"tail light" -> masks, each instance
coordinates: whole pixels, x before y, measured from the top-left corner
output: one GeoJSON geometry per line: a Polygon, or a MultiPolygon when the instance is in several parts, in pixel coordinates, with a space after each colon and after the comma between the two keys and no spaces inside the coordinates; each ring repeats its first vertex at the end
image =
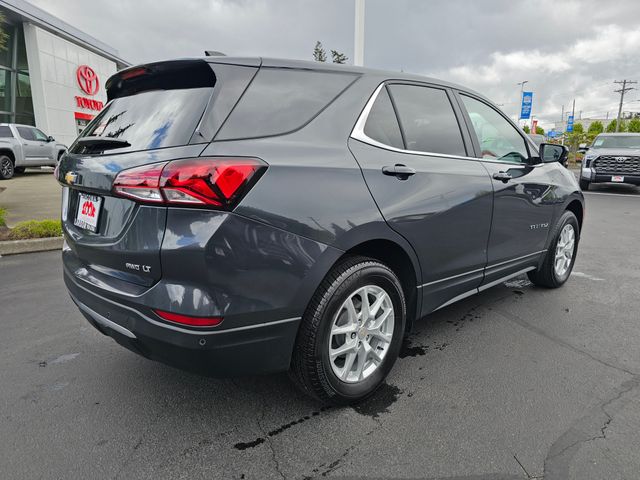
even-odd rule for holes
{"type": "Polygon", "coordinates": [[[268,166],[263,161],[253,158],[230,158],[214,157],[188,159],[148,165],[124,170],[117,175],[113,185],[113,192],[117,195],[148,203],[179,205],[210,206],[226,209],[232,208],[251,187],[268,166]]]}

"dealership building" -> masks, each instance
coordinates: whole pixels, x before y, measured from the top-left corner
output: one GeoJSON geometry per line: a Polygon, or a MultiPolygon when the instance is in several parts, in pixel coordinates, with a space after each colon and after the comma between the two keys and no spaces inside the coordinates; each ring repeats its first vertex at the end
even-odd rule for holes
{"type": "Polygon", "coordinates": [[[117,71],[128,66],[127,62],[120,58],[116,50],[29,3],[21,0],[0,0],[0,12],[4,17],[4,22],[0,27],[0,121],[33,125],[63,144],[70,145],[80,131],[99,111],[106,101],[104,82],[117,71]]]}

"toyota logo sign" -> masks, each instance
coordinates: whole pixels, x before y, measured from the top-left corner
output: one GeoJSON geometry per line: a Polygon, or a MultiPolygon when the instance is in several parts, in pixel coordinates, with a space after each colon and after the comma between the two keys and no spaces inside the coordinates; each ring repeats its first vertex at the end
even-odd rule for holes
{"type": "Polygon", "coordinates": [[[82,91],[89,95],[94,95],[98,92],[99,86],[99,80],[97,75],[94,70],[90,67],[86,65],[82,65],[78,67],[76,74],[78,84],[82,91]]]}

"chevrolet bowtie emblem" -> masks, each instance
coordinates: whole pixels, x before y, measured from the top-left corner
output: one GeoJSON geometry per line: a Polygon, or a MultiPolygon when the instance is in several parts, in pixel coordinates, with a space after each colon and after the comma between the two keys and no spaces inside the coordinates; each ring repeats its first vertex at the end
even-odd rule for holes
{"type": "Polygon", "coordinates": [[[67,172],[65,175],[65,182],[71,185],[75,183],[77,181],[78,177],[78,175],[74,172],[67,172]]]}

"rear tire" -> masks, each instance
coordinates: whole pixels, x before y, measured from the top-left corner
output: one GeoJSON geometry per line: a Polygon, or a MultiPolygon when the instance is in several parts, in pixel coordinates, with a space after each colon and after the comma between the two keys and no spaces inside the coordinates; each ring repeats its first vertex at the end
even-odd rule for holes
{"type": "Polygon", "coordinates": [[[13,160],[9,156],[5,155],[0,155],[0,180],[5,180],[9,179],[13,177],[15,172],[13,160]]]}
{"type": "Polygon", "coordinates": [[[579,185],[582,191],[588,191],[590,186],[590,181],[589,181],[581,179],[579,181],[579,185]]]}
{"type": "Polygon", "coordinates": [[[538,286],[549,288],[557,288],[564,284],[571,274],[576,257],[579,240],[579,225],[576,216],[570,211],[565,211],[560,218],[556,225],[552,234],[552,240],[548,249],[541,267],[537,270],[529,272],[528,276],[531,282],[538,286]]]}
{"type": "Polygon", "coordinates": [[[406,319],[406,307],[404,295],[400,282],[394,272],[385,265],[368,257],[355,256],[346,258],[334,267],[324,279],[311,300],[304,314],[295,345],[290,370],[290,377],[304,392],[327,404],[344,405],[361,401],[374,393],[384,380],[396,361],[404,334],[406,319]]]}

